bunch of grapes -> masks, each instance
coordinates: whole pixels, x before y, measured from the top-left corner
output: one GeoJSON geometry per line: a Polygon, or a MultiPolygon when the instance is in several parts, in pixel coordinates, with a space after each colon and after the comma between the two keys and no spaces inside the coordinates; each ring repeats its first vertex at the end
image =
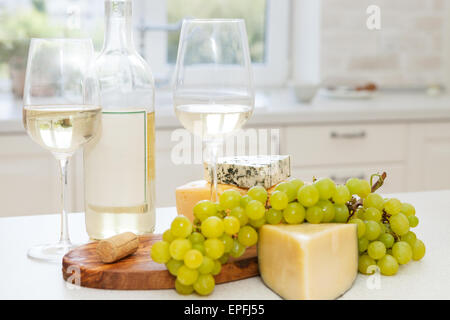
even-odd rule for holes
{"type": "Polygon", "coordinates": [[[413,205],[394,199],[386,199],[373,192],[382,185],[386,174],[382,175],[376,183],[372,188],[368,181],[354,178],[349,179],[345,185],[337,185],[329,178],[319,179],[308,185],[298,179],[292,179],[279,183],[270,195],[262,186],[253,186],[244,197],[237,190],[227,190],[221,194],[217,203],[206,200],[198,202],[194,208],[194,222],[183,216],[177,216],[173,221],[170,228],[164,232],[162,241],[156,242],[151,249],[151,258],[158,263],[164,263],[171,274],[176,277],[175,288],[181,294],[190,294],[194,291],[201,295],[208,295],[213,291],[215,284],[214,276],[220,273],[222,265],[226,263],[230,257],[237,258],[243,255],[247,247],[255,245],[258,241],[258,230],[265,224],[300,224],[306,221],[311,224],[326,223],[353,223],[357,225],[358,245],[360,254],[358,267],[361,273],[371,274],[377,266],[383,275],[392,275],[396,273],[400,264],[405,264],[412,260],[419,260],[425,255],[425,246],[410,229],[417,226],[418,222],[413,205]]]}

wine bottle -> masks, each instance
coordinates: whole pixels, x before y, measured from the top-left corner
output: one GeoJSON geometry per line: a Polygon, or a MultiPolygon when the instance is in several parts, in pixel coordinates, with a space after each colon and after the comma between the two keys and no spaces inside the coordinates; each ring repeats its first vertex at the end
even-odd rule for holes
{"type": "Polygon", "coordinates": [[[101,133],[86,146],[84,153],[85,209],[87,231],[91,239],[101,239],[127,231],[142,234],[153,232],[155,223],[155,187],[154,142],[155,138],[154,125],[154,82],[150,67],[134,48],[132,30],[132,0],[105,0],[106,28],[103,48],[95,62],[100,85],[102,109],[102,124],[101,133]]]}

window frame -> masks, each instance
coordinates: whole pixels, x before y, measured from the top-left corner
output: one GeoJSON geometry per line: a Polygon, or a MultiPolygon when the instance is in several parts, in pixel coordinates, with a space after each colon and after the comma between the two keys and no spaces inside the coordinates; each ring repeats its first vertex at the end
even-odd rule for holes
{"type": "MultiPolygon", "coordinates": [[[[290,17],[291,1],[283,0],[266,0],[265,47],[265,62],[261,63],[253,63],[253,74],[255,86],[260,87],[279,87],[287,84],[289,73],[289,57],[290,17]]],[[[133,11],[137,19],[135,19],[135,30],[136,47],[145,48],[143,54],[144,58],[148,61],[151,66],[155,79],[162,86],[167,86],[171,84],[174,65],[167,63],[167,32],[161,31],[152,31],[146,32],[143,38],[145,42],[142,47],[139,25],[150,21],[152,26],[163,26],[168,24],[167,17],[167,5],[166,0],[142,1],[135,1],[133,11]]]]}

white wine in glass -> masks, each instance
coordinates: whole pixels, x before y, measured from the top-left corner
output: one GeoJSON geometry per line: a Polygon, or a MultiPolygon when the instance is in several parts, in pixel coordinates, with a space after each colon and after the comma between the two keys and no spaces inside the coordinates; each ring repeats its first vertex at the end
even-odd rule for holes
{"type": "Polygon", "coordinates": [[[101,125],[101,112],[98,83],[94,70],[90,67],[93,56],[93,47],[90,39],[31,39],[25,80],[23,118],[24,126],[33,141],[51,152],[57,160],[59,165],[62,189],[60,194],[61,204],[61,226],[60,241],[54,244],[40,245],[30,248],[27,254],[33,258],[49,261],[61,261],[63,255],[73,247],[69,237],[66,198],[68,194],[67,166],[70,158],[76,151],[96,135],[101,125]]]}
{"type": "Polygon", "coordinates": [[[226,136],[238,131],[248,120],[254,110],[254,92],[253,81],[247,36],[244,21],[240,19],[191,19],[183,21],[179,44],[175,74],[174,94],[174,104],[175,112],[182,125],[189,131],[195,135],[201,137],[209,153],[209,162],[212,180],[211,187],[211,200],[217,200],[217,175],[216,168],[218,149],[222,144],[226,136]]]}

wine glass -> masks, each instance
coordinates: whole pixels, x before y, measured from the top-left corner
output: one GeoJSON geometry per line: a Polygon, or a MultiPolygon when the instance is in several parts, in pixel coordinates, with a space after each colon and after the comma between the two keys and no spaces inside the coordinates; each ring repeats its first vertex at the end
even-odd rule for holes
{"type": "Polygon", "coordinates": [[[28,257],[49,261],[60,261],[63,255],[73,247],[69,237],[66,199],[68,194],[67,166],[69,159],[77,149],[94,137],[101,124],[101,112],[98,83],[94,71],[90,66],[93,56],[93,47],[90,39],[32,39],[30,44],[24,90],[23,122],[28,134],[34,141],[54,155],[59,164],[61,183],[61,230],[59,243],[35,246],[28,250],[28,257]]]}
{"type": "Polygon", "coordinates": [[[183,21],[180,37],[175,72],[174,93],[173,91],[175,113],[183,126],[194,135],[201,137],[208,151],[210,176],[212,177],[211,186],[211,201],[217,201],[217,155],[225,137],[240,129],[252,114],[254,107],[254,89],[247,35],[244,20],[240,19],[191,19],[183,21]]]}

